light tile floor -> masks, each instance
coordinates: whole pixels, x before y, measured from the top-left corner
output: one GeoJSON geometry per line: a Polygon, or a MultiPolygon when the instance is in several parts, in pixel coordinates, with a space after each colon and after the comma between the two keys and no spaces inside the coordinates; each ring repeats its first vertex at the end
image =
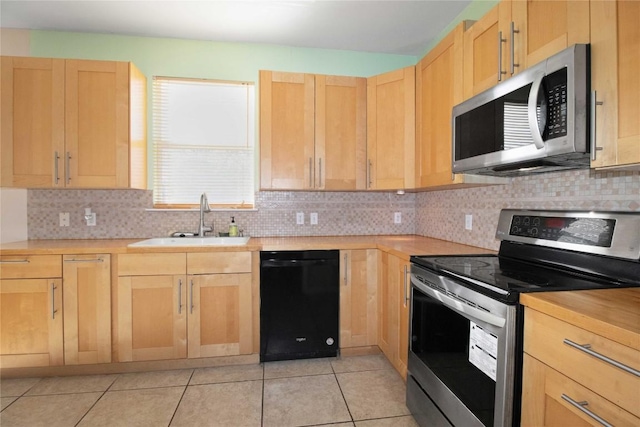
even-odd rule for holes
{"type": "Polygon", "coordinates": [[[383,355],[338,358],[272,362],[261,364],[125,374],[46,378],[7,379],[0,381],[1,412],[0,423],[1,427],[65,427],[69,426],[90,427],[98,426],[119,427],[147,426],[154,427],[170,426],[277,427],[312,426],[361,427],[417,427],[405,404],[405,384],[383,355]]]}

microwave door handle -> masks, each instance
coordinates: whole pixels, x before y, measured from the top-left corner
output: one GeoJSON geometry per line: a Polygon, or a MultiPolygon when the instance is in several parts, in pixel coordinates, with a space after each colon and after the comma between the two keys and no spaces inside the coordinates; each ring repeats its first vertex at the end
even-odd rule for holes
{"type": "Polygon", "coordinates": [[[546,147],[538,128],[537,107],[537,99],[541,84],[545,75],[542,71],[535,76],[528,99],[528,122],[534,144],[538,150],[546,147]]]}

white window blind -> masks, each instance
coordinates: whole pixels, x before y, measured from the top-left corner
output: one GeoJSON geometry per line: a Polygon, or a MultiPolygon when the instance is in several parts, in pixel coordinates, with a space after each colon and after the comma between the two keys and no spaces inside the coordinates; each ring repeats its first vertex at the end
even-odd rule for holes
{"type": "Polygon", "coordinates": [[[249,208],[254,204],[254,186],[255,92],[253,83],[154,77],[153,86],[154,183],[154,204],[158,206],[181,206],[198,204],[202,193],[206,191],[210,205],[237,206],[243,204],[249,208]]]}

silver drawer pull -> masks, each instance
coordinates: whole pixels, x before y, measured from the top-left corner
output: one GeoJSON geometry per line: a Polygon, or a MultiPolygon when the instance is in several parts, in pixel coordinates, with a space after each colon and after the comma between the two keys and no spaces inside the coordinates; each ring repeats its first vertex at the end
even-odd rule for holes
{"type": "Polygon", "coordinates": [[[570,397],[565,394],[562,394],[562,399],[566,401],[579,410],[601,424],[606,427],[612,427],[614,426],[596,414],[585,407],[589,403],[585,401],[578,402],[574,400],[570,397]]]}
{"type": "Polygon", "coordinates": [[[99,258],[95,259],[65,259],[64,262],[77,263],[91,263],[104,262],[104,259],[102,258],[99,258]]]}
{"type": "Polygon", "coordinates": [[[634,375],[640,378],[640,371],[628,366],[608,357],[596,352],[591,349],[591,344],[578,344],[570,340],[565,338],[563,341],[563,343],[586,353],[598,359],[608,363],[616,367],[634,375]]]}
{"type": "Polygon", "coordinates": [[[51,283],[51,313],[52,319],[55,319],[55,314],[57,313],[57,309],[55,307],[55,291],[57,288],[55,285],[55,283],[51,283]]]}
{"type": "Polygon", "coordinates": [[[24,260],[0,260],[0,263],[5,264],[26,264],[30,263],[30,260],[26,259],[22,259],[24,260]]]}

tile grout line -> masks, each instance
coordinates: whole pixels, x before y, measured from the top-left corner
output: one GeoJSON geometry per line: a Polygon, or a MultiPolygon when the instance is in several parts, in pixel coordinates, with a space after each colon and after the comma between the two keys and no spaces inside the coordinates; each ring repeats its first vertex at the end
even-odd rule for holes
{"type": "MultiPolygon", "coordinates": [[[[101,395],[90,407],[78,421],[75,425],[77,427],[82,421],[97,404],[106,394],[113,385],[117,380],[120,375],[121,374],[117,374],[116,377],[102,393],[101,395]]],[[[88,393],[92,393],[90,392],[85,392],[88,393]]],[[[73,394],[75,393],[71,393],[69,394],[73,394]]]]}
{"type": "Polygon", "coordinates": [[[192,369],[192,370],[191,374],[189,378],[181,396],[180,397],[171,417],[168,424],[167,423],[167,427],[169,427],[173,421],[177,413],[179,407],[181,403],[193,377],[195,373],[195,369],[192,369]]]}
{"type": "Polygon", "coordinates": [[[351,417],[351,421],[355,426],[355,421],[350,409],[349,406],[339,381],[338,382],[337,374],[335,371],[333,364],[331,363],[330,365],[333,372],[334,378],[337,384],[340,391],[342,397],[345,403],[345,405],[349,414],[350,419],[351,417]]]}

